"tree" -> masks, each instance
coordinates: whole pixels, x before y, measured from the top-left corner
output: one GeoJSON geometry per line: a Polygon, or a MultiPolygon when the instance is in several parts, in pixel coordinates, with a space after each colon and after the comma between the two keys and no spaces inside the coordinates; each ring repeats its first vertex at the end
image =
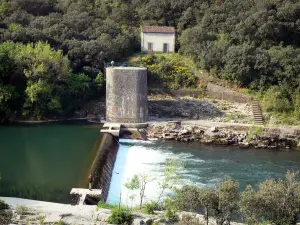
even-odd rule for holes
{"type": "Polygon", "coordinates": [[[139,174],[139,180],[140,196],[140,203],[139,208],[142,209],[143,204],[143,200],[145,196],[145,192],[147,183],[148,183],[152,180],[149,174],[148,174],[144,172],[144,173],[139,174]]]}
{"type": "Polygon", "coordinates": [[[296,224],[297,215],[300,213],[300,183],[298,180],[299,172],[292,172],[288,171],[284,179],[275,180],[273,179],[269,179],[265,181],[260,184],[258,190],[255,190],[250,186],[242,193],[240,205],[241,210],[244,216],[249,222],[249,223],[254,224],[258,222],[269,221],[274,224],[278,225],[287,224],[296,224]]]}
{"type": "Polygon", "coordinates": [[[240,184],[236,181],[235,181],[230,178],[226,177],[225,179],[216,190],[215,193],[215,197],[212,202],[212,210],[216,219],[216,223],[219,225],[223,225],[225,223],[230,224],[232,217],[233,214],[237,212],[238,208],[239,196],[238,188],[240,184]]]}
{"type": "Polygon", "coordinates": [[[45,115],[49,112],[53,112],[60,113],[62,109],[61,106],[61,97],[63,90],[63,85],[67,80],[71,71],[69,66],[69,62],[66,56],[63,56],[62,51],[56,51],[51,49],[50,44],[39,42],[36,44],[18,45],[18,55],[16,55],[16,60],[23,69],[24,74],[27,80],[27,86],[25,91],[26,97],[24,105],[24,109],[35,116],[40,117],[45,115]]]}
{"type": "MultiPolygon", "coordinates": [[[[138,175],[134,175],[131,179],[132,180],[128,180],[125,184],[125,186],[128,190],[133,191],[139,189],[140,186],[139,179],[138,175]]],[[[135,194],[134,196],[133,194],[129,196],[132,202],[133,202],[133,201],[135,197],[135,194]]],[[[132,203],[131,204],[132,206],[132,203]]]]}
{"type": "Polygon", "coordinates": [[[200,189],[199,196],[199,200],[202,207],[203,205],[204,211],[204,216],[207,225],[209,224],[209,213],[212,206],[215,201],[217,196],[214,194],[212,190],[206,189],[200,189]]]}
{"type": "Polygon", "coordinates": [[[179,183],[181,178],[178,172],[183,165],[181,161],[174,159],[167,159],[165,164],[165,168],[162,180],[158,182],[158,185],[160,189],[161,190],[158,198],[156,203],[159,204],[161,200],[161,198],[166,190],[171,189],[169,190],[174,190],[174,189],[179,183]]]}

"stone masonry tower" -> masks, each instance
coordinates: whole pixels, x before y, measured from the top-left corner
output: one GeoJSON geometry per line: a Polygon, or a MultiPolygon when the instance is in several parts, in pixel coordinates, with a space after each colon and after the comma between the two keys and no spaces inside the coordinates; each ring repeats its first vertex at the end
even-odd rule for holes
{"type": "Polygon", "coordinates": [[[106,69],[106,122],[127,123],[143,123],[148,121],[148,100],[147,96],[148,92],[147,81],[147,68],[131,67],[110,67],[106,69]]]}

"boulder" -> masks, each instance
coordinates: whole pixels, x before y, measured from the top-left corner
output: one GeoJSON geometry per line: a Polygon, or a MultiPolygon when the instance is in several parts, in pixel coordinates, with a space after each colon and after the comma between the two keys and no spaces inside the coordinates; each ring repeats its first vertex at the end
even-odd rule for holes
{"type": "Polygon", "coordinates": [[[218,132],[220,130],[216,127],[211,127],[209,130],[212,132],[218,132]]]}
{"type": "Polygon", "coordinates": [[[137,218],[135,219],[134,220],[132,224],[133,225],[146,225],[146,224],[143,219],[137,218]]]}
{"type": "Polygon", "coordinates": [[[103,222],[107,222],[110,216],[110,214],[105,213],[101,213],[97,215],[97,220],[103,222]]]}
{"type": "Polygon", "coordinates": [[[144,219],[145,224],[148,225],[152,225],[153,221],[153,219],[149,218],[145,218],[147,219],[144,219]]]}
{"type": "Polygon", "coordinates": [[[178,135],[180,136],[183,135],[189,134],[189,131],[185,129],[183,130],[181,130],[178,135]]]}

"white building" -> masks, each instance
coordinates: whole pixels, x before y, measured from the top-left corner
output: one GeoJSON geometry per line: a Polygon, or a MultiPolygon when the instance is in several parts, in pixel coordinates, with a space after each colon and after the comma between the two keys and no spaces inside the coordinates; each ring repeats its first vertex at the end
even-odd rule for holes
{"type": "Polygon", "coordinates": [[[171,53],[175,52],[175,28],[173,27],[159,26],[144,26],[142,27],[141,36],[141,51],[144,52],[152,52],[167,53],[171,53]]]}

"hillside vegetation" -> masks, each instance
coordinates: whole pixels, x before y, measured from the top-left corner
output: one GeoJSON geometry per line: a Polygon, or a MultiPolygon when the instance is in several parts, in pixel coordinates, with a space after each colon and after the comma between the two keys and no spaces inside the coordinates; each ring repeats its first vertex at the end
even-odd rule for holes
{"type": "MultiPolygon", "coordinates": [[[[0,121],[18,118],[43,118],[69,115],[85,101],[102,95],[104,81],[104,65],[112,60],[121,61],[139,51],[139,34],[141,25],[158,25],[175,26],[177,30],[177,40],[176,47],[180,54],[192,59],[197,67],[207,71],[213,76],[252,90],[255,93],[261,93],[266,110],[282,117],[284,122],[291,123],[300,119],[300,10],[300,2],[295,0],[142,0],[8,0],[0,0],[0,121]]],[[[174,61],[157,59],[152,59],[156,81],[162,81],[167,88],[194,87],[196,82],[189,69],[174,61]]]]}

